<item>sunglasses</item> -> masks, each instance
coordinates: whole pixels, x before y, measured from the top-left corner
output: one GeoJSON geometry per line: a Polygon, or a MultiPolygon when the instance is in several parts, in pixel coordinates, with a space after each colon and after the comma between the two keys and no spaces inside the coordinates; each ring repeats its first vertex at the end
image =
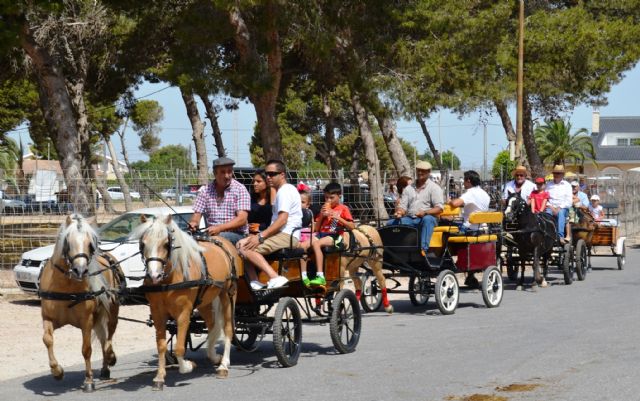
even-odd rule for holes
{"type": "Polygon", "coordinates": [[[525,177],[525,174],[515,174],[515,177],[525,177]]]}
{"type": "Polygon", "coordinates": [[[273,171],[266,171],[265,174],[269,177],[274,177],[280,174],[281,174],[281,172],[273,171]]]}

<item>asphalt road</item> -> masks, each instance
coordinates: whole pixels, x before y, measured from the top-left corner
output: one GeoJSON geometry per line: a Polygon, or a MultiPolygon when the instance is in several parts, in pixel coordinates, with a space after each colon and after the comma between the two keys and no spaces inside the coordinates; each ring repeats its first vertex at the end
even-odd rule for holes
{"type": "Polygon", "coordinates": [[[626,270],[617,271],[614,258],[594,258],[594,267],[585,280],[566,287],[559,272],[551,271],[548,289],[515,291],[513,284],[508,284],[501,307],[494,309],[485,308],[479,291],[465,291],[461,296],[461,304],[453,316],[441,316],[431,298],[426,307],[416,308],[405,297],[394,301],[396,313],[388,315],[383,312],[365,315],[361,340],[355,354],[337,355],[331,343],[328,326],[303,326],[303,352],[296,367],[283,369],[278,366],[269,335],[254,354],[232,353],[232,367],[229,379],[221,380],[212,376],[213,369],[202,351],[188,355],[199,364],[192,374],[180,375],[175,368],[168,371],[166,387],[163,392],[152,392],[150,387],[156,362],[152,343],[148,352],[121,356],[109,382],[97,382],[97,392],[88,396],[79,389],[83,379],[83,366],[67,366],[64,380],[56,383],[47,372],[0,383],[2,400],[42,399],[43,394],[66,400],[127,400],[150,396],[153,400],[198,399],[241,400],[256,399],[305,400],[326,399],[349,400],[491,400],[495,401],[538,400],[640,400],[640,375],[637,371],[640,352],[636,339],[640,328],[640,250],[628,249],[626,270]]]}

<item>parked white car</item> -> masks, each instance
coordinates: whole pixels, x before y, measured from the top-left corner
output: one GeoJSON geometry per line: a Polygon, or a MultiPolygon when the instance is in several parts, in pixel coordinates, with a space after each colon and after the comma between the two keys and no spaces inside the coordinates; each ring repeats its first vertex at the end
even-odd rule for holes
{"type": "MultiPolygon", "coordinates": [[[[169,214],[174,215],[174,221],[184,230],[193,213],[192,208],[187,206],[173,207],[176,213],[167,207],[145,208],[129,212],[118,217],[98,228],[98,233],[100,237],[100,249],[111,253],[118,261],[122,261],[121,266],[124,273],[127,278],[126,283],[129,288],[139,287],[143,281],[128,278],[130,277],[144,277],[144,267],[139,255],[131,256],[139,251],[138,241],[128,241],[127,239],[133,229],[139,225],[141,214],[149,217],[169,214]]],[[[40,272],[53,253],[54,245],[48,245],[23,253],[20,261],[14,268],[15,279],[20,289],[28,293],[37,293],[38,289],[40,272]]],[[[200,224],[201,228],[205,226],[203,218],[200,224]]]]}
{"type": "MultiPolygon", "coordinates": [[[[174,188],[169,188],[159,194],[165,199],[171,200],[172,199],[176,199],[177,193],[176,189],[174,188]]],[[[196,195],[188,191],[182,191],[181,195],[183,199],[195,199],[196,195]]]]}
{"type": "MultiPolygon", "coordinates": [[[[122,191],[121,187],[117,186],[119,187],[108,187],[107,190],[112,200],[124,200],[124,194],[122,191]]],[[[134,191],[130,191],[130,195],[132,199],[140,199],[140,195],[139,192],[134,191]]]]}

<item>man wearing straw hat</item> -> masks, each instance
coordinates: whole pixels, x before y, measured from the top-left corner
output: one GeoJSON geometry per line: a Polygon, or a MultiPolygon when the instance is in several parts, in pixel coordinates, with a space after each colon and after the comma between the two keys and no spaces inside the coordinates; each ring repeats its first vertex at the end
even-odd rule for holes
{"type": "Polygon", "coordinates": [[[437,222],[437,217],[443,210],[444,200],[443,191],[436,183],[429,179],[432,167],[430,163],[426,161],[418,161],[416,164],[416,178],[415,189],[409,185],[404,189],[398,206],[394,218],[389,221],[388,225],[404,224],[413,226],[419,228],[420,232],[421,247],[423,256],[426,258],[430,240],[437,222]]]}
{"type": "Polygon", "coordinates": [[[504,188],[503,195],[503,200],[505,200],[513,193],[519,193],[521,198],[527,202],[532,191],[536,189],[536,186],[531,181],[527,179],[528,172],[525,166],[519,165],[514,169],[513,174],[514,179],[506,183],[504,188]]]}
{"type": "Polygon", "coordinates": [[[552,171],[553,179],[547,186],[547,190],[549,193],[549,200],[546,212],[551,214],[557,218],[557,232],[561,242],[570,241],[569,230],[566,230],[568,213],[573,201],[573,192],[570,184],[564,179],[565,171],[563,165],[555,165],[552,171]]]}

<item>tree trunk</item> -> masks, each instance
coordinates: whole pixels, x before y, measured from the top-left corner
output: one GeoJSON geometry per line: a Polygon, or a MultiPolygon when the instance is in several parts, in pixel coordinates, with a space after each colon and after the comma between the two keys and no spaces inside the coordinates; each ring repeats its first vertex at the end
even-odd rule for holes
{"type": "Polygon", "coordinates": [[[204,125],[200,117],[195,99],[192,92],[184,89],[180,88],[183,101],[186,107],[187,114],[189,118],[192,128],[192,137],[194,142],[196,153],[198,176],[198,184],[202,185],[206,185],[208,181],[208,173],[207,175],[208,166],[205,141],[204,136],[204,125]]]}
{"type": "Polygon", "coordinates": [[[32,61],[38,85],[40,104],[48,129],[52,134],[63,172],[65,180],[75,212],[87,215],[91,212],[88,196],[89,191],[82,175],[82,162],[79,156],[80,148],[78,128],[73,107],[61,69],[46,50],[37,44],[29,27],[25,21],[20,32],[21,45],[32,61]]]}
{"type": "Polygon", "coordinates": [[[323,102],[323,111],[325,118],[325,143],[327,150],[327,154],[325,158],[325,163],[331,172],[332,180],[336,180],[338,167],[336,147],[335,130],[335,119],[327,95],[322,96],[323,102]]]}
{"type": "Polygon", "coordinates": [[[371,95],[371,97],[368,101],[370,105],[370,109],[377,121],[379,126],[391,159],[398,176],[407,175],[411,176],[411,167],[406,155],[398,138],[394,121],[391,117],[391,113],[379,100],[376,95],[371,95]]]}
{"type": "MultiPolygon", "coordinates": [[[[136,179],[128,157],[128,153],[126,149],[125,142],[125,138],[124,140],[127,125],[130,117],[127,116],[123,125],[123,128],[117,133],[120,139],[123,157],[126,166],[133,183],[139,190],[139,184],[136,179]]],[[[132,206],[132,202],[130,194],[130,187],[126,182],[124,187],[121,187],[125,201],[125,206],[128,202],[132,206]]]]}
{"type": "Polygon", "coordinates": [[[222,133],[218,123],[218,114],[220,110],[213,103],[206,94],[198,94],[204,105],[206,113],[206,118],[208,118],[211,124],[212,130],[212,134],[217,152],[218,157],[227,157],[226,151],[223,144],[222,133]]]}
{"type": "MultiPolygon", "coordinates": [[[[435,146],[432,139],[429,131],[424,120],[421,116],[416,115],[415,117],[418,122],[425,137],[427,141],[430,151],[434,157],[434,161],[436,165],[436,167],[440,172],[440,186],[444,188],[447,184],[448,180],[448,171],[446,167],[442,162],[440,153],[435,146]]],[[[411,173],[409,176],[413,176],[411,173]]]]}
{"type": "Polygon", "coordinates": [[[369,176],[369,190],[374,209],[376,210],[376,217],[380,220],[384,220],[388,219],[388,215],[384,205],[383,190],[380,178],[380,168],[376,150],[374,137],[369,123],[367,113],[364,107],[363,107],[357,94],[352,94],[352,104],[354,112],[358,125],[364,148],[369,176]]]}
{"type": "Polygon", "coordinates": [[[544,176],[544,166],[538,153],[533,130],[532,110],[528,97],[525,92],[523,103],[523,140],[529,166],[533,176],[544,176]]]}
{"type": "MultiPolygon", "coordinates": [[[[120,170],[116,152],[110,137],[109,135],[104,135],[103,138],[108,148],[111,159],[112,168],[114,169],[114,173],[122,190],[125,200],[125,208],[127,212],[133,210],[129,187],[121,171],[120,170]]],[[[107,209],[107,205],[112,209],[110,196],[106,191],[101,192],[103,201],[105,205],[105,209],[107,209]]],[[[123,131],[124,132],[128,121],[128,117],[125,121],[123,131]]]]}
{"type": "MultiPolygon", "coordinates": [[[[264,23],[266,27],[265,40],[268,50],[265,55],[266,61],[267,78],[270,83],[270,88],[257,91],[251,91],[248,96],[255,108],[265,160],[275,159],[282,160],[283,156],[281,139],[276,117],[276,106],[282,75],[282,55],[276,21],[277,15],[276,6],[273,1],[266,1],[264,23]]],[[[236,5],[230,8],[229,16],[230,22],[235,31],[234,39],[240,58],[241,64],[255,70],[257,65],[262,64],[262,58],[258,53],[256,42],[257,38],[252,38],[240,9],[236,5]]],[[[258,81],[262,77],[256,77],[258,81]]]]}
{"type": "MultiPolygon", "coordinates": [[[[75,110],[76,122],[80,146],[80,157],[82,168],[82,174],[86,186],[90,191],[92,187],[91,178],[96,176],[93,172],[93,153],[91,147],[91,142],[86,105],[84,99],[84,79],[78,79],[75,83],[66,85],[71,96],[71,100],[75,110]]],[[[88,199],[93,200],[95,194],[91,190],[87,195],[88,199]]],[[[95,203],[92,201],[88,204],[91,211],[94,212],[95,207],[95,203]]]]}
{"type": "Polygon", "coordinates": [[[509,144],[509,154],[511,159],[514,157],[515,153],[516,131],[514,130],[512,122],[508,113],[506,104],[500,100],[494,100],[494,104],[499,115],[509,144]]]}
{"type": "MultiPolygon", "coordinates": [[[[107,191],[105,182],[106,180],[105,176],[101,177],[98,177],[95,169],[91,169],[90,172],[91,179],[96,183],[96,189],[102,197],[102,201],[104,205],[105,212],[110,213],[114,213],[116,212],[113,206],[110,196],[107,191]]],[[[95,211],[97,216],[99,208],[99,202],[100,201],[96,200],[95,211]]]]}
{"type": "Polygon", "coordinates": [[[363,143],[361,137],[357,137],[354,143],[352,151],[352,160],[351,165],[349,169],[349,177],[351,184],[358,184],[358,177],[359,159],[361,154],[363,143]]]}

